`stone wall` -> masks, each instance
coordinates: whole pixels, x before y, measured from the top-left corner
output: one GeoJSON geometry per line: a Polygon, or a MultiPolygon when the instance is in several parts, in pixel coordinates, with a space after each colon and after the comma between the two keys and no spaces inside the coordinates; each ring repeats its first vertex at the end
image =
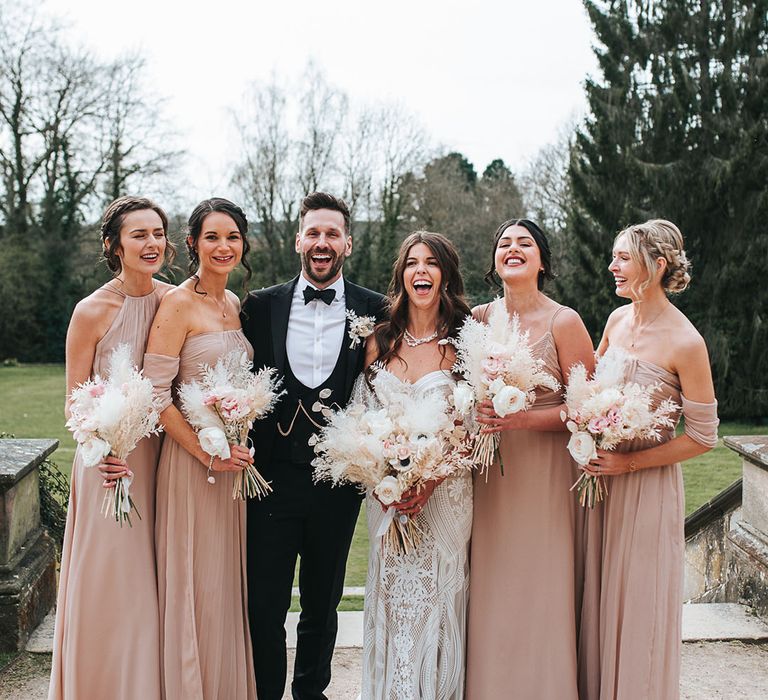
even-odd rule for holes
{"type": "Polygon", "coordinates": [[[54,543],[41,526],[39,490],[39,464],[59,446],[57,440],[32,440],[0,439],[0,651],[15,651],[23,648],[31,633],[54,605],[56,592],[55,563],[56,559],[54,543]]]}
{"type": "Polygon", "coordinates": [[[686,601],[699,603],[714,602],[745,603],[762,617],[768,619],[768,436],[725,437],[725,445],[740,454],[743,461],[743,477],[686,519],[686,563],[684,596],[686,601]]]}

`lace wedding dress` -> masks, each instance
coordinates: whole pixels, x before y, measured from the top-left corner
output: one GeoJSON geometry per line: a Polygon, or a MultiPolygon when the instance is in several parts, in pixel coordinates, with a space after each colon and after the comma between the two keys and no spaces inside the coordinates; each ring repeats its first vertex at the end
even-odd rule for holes
{"type": "MultiPolygon", "coordinates": [[[[472,475],[468,472],[445,480],[437,487],[415,520],[422,533],[419,547],[407,554],[401,554],[388,548],[382,551],[381,539],[375,537],[384,516],[381,504],[369,493],[366,502],[370,547],[365,599],[362,700],[462,700],[464,693],[466,619],[468,596],[468,548],[472,523],[472,475]]],[[[428,372],[410,387],[421,396],[434,391],[451,392],[455,382],[446,371],[428,372]]],[[[363,400],[374,400],[364,381],[359,381],[357,389],[363,400]]],[[[397,377],[382,369],[387,381],[402,382],[397,377]]]]}

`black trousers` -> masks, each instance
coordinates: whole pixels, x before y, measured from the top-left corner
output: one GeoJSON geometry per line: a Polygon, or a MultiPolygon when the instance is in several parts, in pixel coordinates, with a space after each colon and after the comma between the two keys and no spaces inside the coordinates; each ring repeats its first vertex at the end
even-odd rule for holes
{"type": "Polygon", "coordinates": [[[354,488],[312,483],[310,465],[274,462],[259,469],[272,486],[273,492],[261,501],[248,501],[247,540],[248,606],[258,700],[281,700],[285,687],[287,667],[285,630],[284,625],[291,601],[291,592],[297,556],[300,556],[299,582],[301,607],[292,690],[293,700],[326,700],[324,692],[331,680],[331,665],[337,630],[337,607],[342,595],[347,559],[362,498],[354,488]]]}

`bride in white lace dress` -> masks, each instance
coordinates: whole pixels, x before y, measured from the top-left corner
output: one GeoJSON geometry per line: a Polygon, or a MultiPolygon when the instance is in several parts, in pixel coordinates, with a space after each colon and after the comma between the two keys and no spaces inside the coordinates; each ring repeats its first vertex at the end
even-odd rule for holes
{"type": "MultiPolygon", "coordinates": [[[[467,472],[438,483],[432,482],[419,493],[405,493],[397,508],[414,519],[421,532],[421,543],[406,555],[385,547],[377,535],[384,516],[384,508],[370,492],[365,499],[371,545],[365,598],[362,700],[462,700],[464,692],[465,642],[468,589],[468,549],[472,520],[472,477],[467,472]]],[[[378,327],[367,343],[366,364],[378,363],[388,381],[407,383],[418,396],[435,391],[450,392],[455,382],[450,371],[455,358],[451,346],[437,344],[440,339],[454,335],[469,311],[463,297],[463,286],[458,267],[458,256],[452,244],[440,234],[417,232],[408,237],[401,246],[389,292],[391,303],[390,321],[378,327]]],[[[365,394],[371,391],[363,380],[358,389],[365,394]]]]}

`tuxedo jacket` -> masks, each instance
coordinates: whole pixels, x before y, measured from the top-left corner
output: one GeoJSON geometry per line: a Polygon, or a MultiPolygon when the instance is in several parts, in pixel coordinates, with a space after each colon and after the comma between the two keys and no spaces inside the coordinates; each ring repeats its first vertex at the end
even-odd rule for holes
{"type": "MultiPolygon", "coordinates": [[[[289,318],[294,291],[299,276],[289,282],[250,292],[242,304],[240,317],[244,334],[253,347],[254,353],[253,365],[256,371],[264,367],[277,368],[277,376],[282,379],[285,374],[287,361],[286,342],[289,318]]],[[[383,295],[350,282],[344,277],[344,291],[346,308],[355,312],[359,316],[374,316],[378,322],[386,318],[386,300],[383,295]]],[[[341,353],[347,353],[343,402],[337,402],[342,406],[346,404],[351,394],[355,380],[363,368],[365,356],[365,341],[358,343],[355,348],[350,348],[349,323],[347,319],[341,353]]],[[[267,464],[271,461],[277,426],[277,411],[273,411],[265,418],[255,422],[251,434],[259,458],[258,464],[267,464]]]]}

